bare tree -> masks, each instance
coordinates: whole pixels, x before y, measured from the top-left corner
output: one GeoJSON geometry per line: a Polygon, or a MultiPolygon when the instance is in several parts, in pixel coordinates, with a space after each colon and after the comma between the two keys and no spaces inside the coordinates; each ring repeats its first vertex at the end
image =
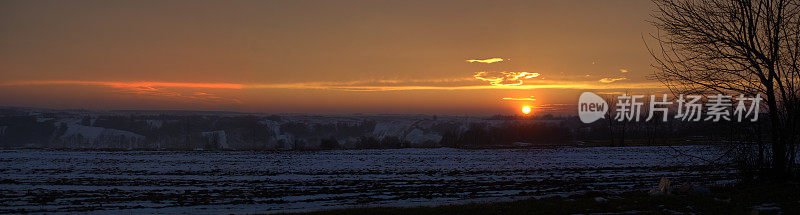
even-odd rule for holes
{"type": "Polygon", "coordinates": [[[652,24],[660,30],[654,37],[659,44],[650,51],[655,60],[654,66],[657,70],[653,76],[661,81],[674,93],[703,93],[742,94],[749,96],[762,94],[769,116],[772,157],[771,167],[778,176],[787,176],[793,168],[798,125],[799,98],[800,70],[798,66],[800,55],[800,5],[797,0],[653,0],[657,8],[653,17],[652,24]]]}

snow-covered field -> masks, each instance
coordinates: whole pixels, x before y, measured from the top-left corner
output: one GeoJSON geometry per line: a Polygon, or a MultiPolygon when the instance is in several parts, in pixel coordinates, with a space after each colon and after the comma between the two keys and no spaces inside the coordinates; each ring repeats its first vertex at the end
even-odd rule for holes
{"type": "Polygon", "coordinates": [[[213,214],[222,213],[261,213],[318,210],[346,207],[435,205],[483,201],[504,201],[535,196],[560,195],[592,190],[615,191],[647,189],[657,184],[659,177],[666,176],[677,182],[717,183],[733,177],[730,169],[711,170],[703,168],[703,162],[692,157],[714,159],[724,151],[711,146],[654,147],[612,147],[466,150],[449,148],[427,149],[343,150],[307,152],[193,151],[70,151],[14,150],[0,151],[0,213],[18,212],[169,213],[213,214]],[[693,156],[678,155],[677,150],[693,156]]]}

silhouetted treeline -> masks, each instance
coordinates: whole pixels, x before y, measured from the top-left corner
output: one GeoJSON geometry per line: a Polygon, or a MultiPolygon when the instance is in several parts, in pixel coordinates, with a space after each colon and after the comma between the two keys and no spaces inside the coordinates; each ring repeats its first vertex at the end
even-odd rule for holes
{"type": "MultiPolygon", "coordinates": [[[[530,117],[496,115],[489,118],[413,116],[300,116],[278,115],[214,114],[197,115],[183,114],[144,114],[96,113],[83,111],[39,112],[0,109],[0,147],[7,148],[31,147],[36,148],[134,149],[227,150],[297,150],[426,147],[451,147],[466,148],[535,146],[541,144],[573,144],[583,142],[596,142],[602,145],[623,146],[633,144],[693,144],[714,141],[727,141],[738,135],[750,134],[739,130],[743,129],[742,123],[661,121],[620,123],[604,119],[591,124],[583,124],[575,117],[560,117],[549,115],[530,117]]],[[[762,129],[761,134],[767,133],[762,129]]]]}
{"type": "Polygon", "coordinates": [[[471,123],[466,131],[460,132],[454,130],[444,133],[441,143],[443,146],[460,147],[484,146],[499,145],[507,145],[515,142],[536,143],[556,143],[569,141],[572,137],[570,129],[560,124],[536,123],[523,123],[516,121],[510,121],[497,126],[490,126],[485,123],[471,123]]]}

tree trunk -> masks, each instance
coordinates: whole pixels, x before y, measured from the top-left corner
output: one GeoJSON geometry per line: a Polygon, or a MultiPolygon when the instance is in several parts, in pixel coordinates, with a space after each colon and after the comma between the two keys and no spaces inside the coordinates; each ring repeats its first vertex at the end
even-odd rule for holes
{"type": "Polygon", "coordinates": [[[774,176],[780,178],[784,178],[786,175],[786,151],[785,138],[783,138],[784,133],[783,131],[778,114],[777,102],[775,97],[774,90],[772,84],[767,84],[766,89],[767,93],[770,119],[772,130],[771,128],[772,149],[773,153],[772,164],[773,162],[772,168],[774,172],[774,176]]]}

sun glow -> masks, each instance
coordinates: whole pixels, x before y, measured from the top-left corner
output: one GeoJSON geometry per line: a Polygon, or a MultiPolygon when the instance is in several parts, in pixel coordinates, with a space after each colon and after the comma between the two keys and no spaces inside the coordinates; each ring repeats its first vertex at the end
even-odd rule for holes
{"type": "Polygon", "coordinates": [[[531,107],[527,106],[523,106],[521,110],[523,114],[530,114],[531,110],[531,107]]]}

